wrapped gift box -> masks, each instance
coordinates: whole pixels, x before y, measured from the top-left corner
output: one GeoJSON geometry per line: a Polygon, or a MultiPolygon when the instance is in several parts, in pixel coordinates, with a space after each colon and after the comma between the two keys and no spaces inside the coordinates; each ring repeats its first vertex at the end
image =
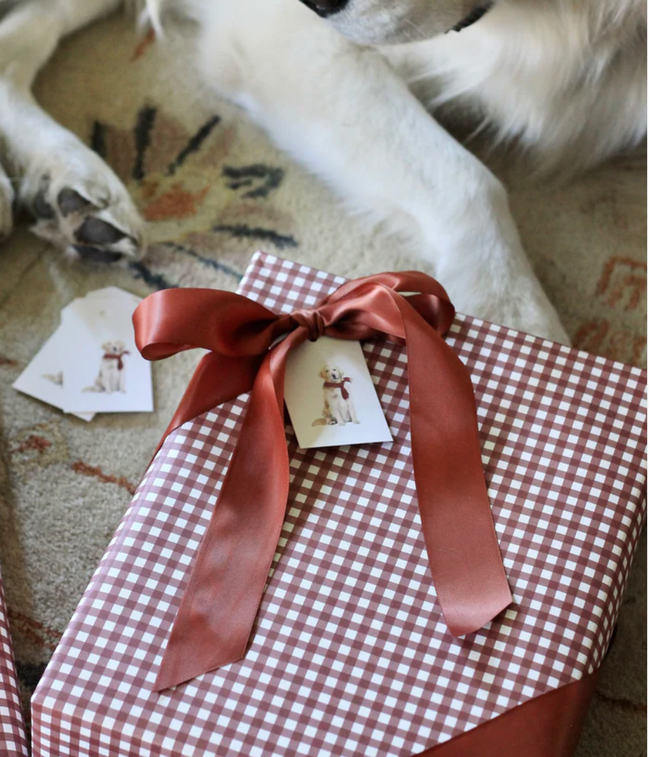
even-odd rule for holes
{"type": "MultiPolygon", "coordinates": [[[[184,755],[267,757],[333,757],[439,755],[542,757],[571,754],[594,679],[610,642],[644,515],[644,372],[458,314],[447,340],[471,372],[476,393],[484,467],[497,535],[515,602],[488,626],[461,639],[452,637],[443,621],[428,568],[411,468],[406,361],[404,347],[381,340],[365,342],[364,351],[395,441],[391,444],[301,451],[288,427],[291,479],[287,519],[245,659],[159,694],[152,691],[164,648],[236,439],[247,397],[242,397],[187,423],[169,436],[148,470],[33,698],[33,757],[174,757],[184,755]]],[[[312,306],[342,283],[342,279],[260,253],[253,260],[239,291],[277,312],[312,306]]]]}
{"type": "Polygon", "coordinates": [[[0,756],[5,757],[27,757],[29,753],[22,712],[8,622],[2,582],[0,577],[0,756]]]}

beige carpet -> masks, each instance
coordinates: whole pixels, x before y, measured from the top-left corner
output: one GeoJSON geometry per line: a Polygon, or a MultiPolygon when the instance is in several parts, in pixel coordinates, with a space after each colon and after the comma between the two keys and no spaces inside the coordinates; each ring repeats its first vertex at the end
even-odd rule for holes
{"type": "MultiPolygon", "coordinates": [[[[111,283],[142,295],[167,285],[233,288],[257,247],[347,276],[418,264],[357,226],[319,183],[277,151],[236,109],[203,91],[191,76],[188,31],[172,33],[166,51],[158,45],[137,49],[129,21],[119,17],[108,20],[68,41],[37,82],[40,101],[61,121],[96,147],[127,183],[149,225],[153,243],[144,266],[132,270],[72,264],[21,228],[0,251],[0,551],[20,673],[27,697],[54,648],[114,530],[189,377],[195,357],[181,356],[155,367],[156,413],[148,415],[100,416],[90,426],[12,391],[10,385],[57,325],[60,307],[91,290],[111,283]]],[[[622,160],[566,187],[537,187],[525,181],[525,169],[506,178],[513,191],[515,211],[537,270],[579,347],[639,365],[645,360],[645,162],[638,158],[622,160]]],[[[637,558],[624,606],[618,639],[608,660],[579,754],[583,757],[638,757],[645,752],[645,547],[637,558]]]]}

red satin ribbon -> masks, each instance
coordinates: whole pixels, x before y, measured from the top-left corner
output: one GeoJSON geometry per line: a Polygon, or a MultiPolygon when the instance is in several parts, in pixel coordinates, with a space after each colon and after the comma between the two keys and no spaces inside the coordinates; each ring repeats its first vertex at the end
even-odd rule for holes
{"type": "Polygon", "coordinates": [[[458,637],[478,630],[512,602],[495,533],[482,469],[473,386],[464,365],[442,339],[456,314],[443,287],[423,273],[384,273],[346,283],[314,308],[280,316],[243,296],[206,289],[174,289],[153,294],[140,305],[134,315],[137,345],[145,359],[158,360],[195,347],[209,350],[200,363],[166,434],[185,422],[252,389],[246,417],[211,520],[201,544],[165,652],[154,689],[162,690],[243,658],[281,532],[289,491],[289,463],[284,426],[284,379],[287,356],[295,348],[322,335],[356,341],[380,336],[403,342],[407,345],[413,466],[423,530],[437,596],[450,632],[458,637]]]}
{"type": "Polygon", "coordinates": [[[412,757],[572,757],[578,745],[581,731],[588,713],[590,702],[598,684],[599,670],[578,680],[530,700],[450,740],[419,753],[412,757]]]}

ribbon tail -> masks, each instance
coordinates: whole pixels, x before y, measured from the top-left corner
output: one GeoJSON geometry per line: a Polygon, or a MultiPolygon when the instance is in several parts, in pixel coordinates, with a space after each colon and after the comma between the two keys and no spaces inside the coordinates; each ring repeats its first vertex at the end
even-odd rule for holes
{"type": "Polygon", "coordinates": [[[158,451],[169,434],[181,425],[218,406],[234,399],[252,389],[264,355],[240,356],[229,356],[209,351],[200,361],[170,423],[163,436],[156,451],[158,451]]]}
{"type": "Polygon", "coordinates": [[[241,659],[244,655],[275,553],[284,520],[289,487],[289,463],[284,426],[284,367],[288,350],[305,336],[296,332],[277,346],[267,357],[259,370],[239,439],[214,512],[203,539],[171,633],[154,689],[161,691],[241,659]]]}
{"type": "Polygon", "coordinates": [[[404,322],[408,354],[413,465],[424,535],[436,592],[448,627],[454,636],[462,636],[480,629],[512,603],[512,596],[507,580],[495,532],[482,465],[474,391],[469,375],[464,365],[438,333],[401,299],[399,305],[404,322]]]}

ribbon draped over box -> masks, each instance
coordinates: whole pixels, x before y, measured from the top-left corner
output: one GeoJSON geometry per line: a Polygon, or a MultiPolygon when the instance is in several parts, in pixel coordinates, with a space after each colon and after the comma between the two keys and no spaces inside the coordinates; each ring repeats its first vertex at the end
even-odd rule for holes
{"type": "Polygon", "coordinates": [[[456,312],[441,284],[418,271],[380,274],[345,283],[314,308],[279,315],[245,297],[233,293],[204,289],[176,289],[154,293],[138,306],[134,316],[137,346],[145,359],[159,360],[192,348],[207,349],[165,435],[187,421],[250,390],[248,410],[212,517],[202,541],[164,655],[154,689],[163,690],[243,658],[281,533],[289,491],[289,461],[284,424],[284,376],[288,354],[304,342],[324,336],[355,341],[381,337],[403,342],[407,347],[413,468],[420,514],[433,581],[446,624],[453,635],[462,636],[480,629],[513,601],[496,538],[482,466],[473,386],[466,368],[444,340],[456,312]]]}

